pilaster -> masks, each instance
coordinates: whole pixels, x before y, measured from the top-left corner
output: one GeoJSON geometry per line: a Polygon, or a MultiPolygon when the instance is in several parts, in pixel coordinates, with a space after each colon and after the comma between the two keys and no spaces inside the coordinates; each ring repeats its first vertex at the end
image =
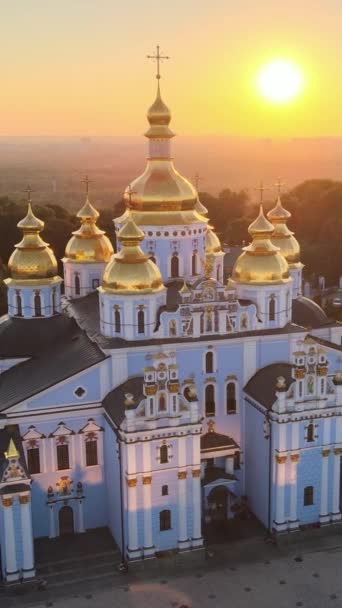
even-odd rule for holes
{"type": "Polygon", "coordinates": [[[285,494],[286,472],[286,467],[287,455],[276,455],[276,473],[275,496],[275,517],[273,521],[274,527],[278,532],[285,531],[287,528],[287,524],[285,521],[285,494]]]}
{"type": "Polygon", "coordinates": [[[4,495],[2,498],[2,503],[4,514],[5,552],[3,559],[5,560],[4,569],[6,582],[13,582],[19,580],[20,575],[17,564],[16,551],[15,532],[13,508],[13,497],[4,495]]]}
{"type": "Polygon", "coordinates": [[[30,493],[28,492],[19,496],[22,533],[23,553],[22,578],[25,579],[29,579],[35,577],[34,552],[33,532],[32,523],[31,503],[30,498],[30,493]]]}
{"type": "Polygon", "coordinates": [[[325,524],[330,522],[329,508],[328,501],[328,486],[329,464],[329,456],[331,452],[330,449],[323,449],[322,452],[321,478],[321,496],[320,511],[319,520],[321,524],[325,524]]]}

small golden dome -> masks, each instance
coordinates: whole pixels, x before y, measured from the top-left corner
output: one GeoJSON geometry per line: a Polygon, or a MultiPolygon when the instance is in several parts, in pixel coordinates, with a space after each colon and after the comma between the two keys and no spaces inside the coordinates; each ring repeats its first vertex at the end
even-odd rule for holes
{"type": "Polygon", "coordinates": [[[279,195],[277,201],[277,202],[274,208],[268,212],[267,217],[272,223],[274,230],[271,240],[274,245],[280,249],[280,251],[289,264],[294,264],[300,261],[300,246],[297,240],[294,236],[294,233],[290,231],[286,224],[287,220],[291,218],[291,213],[283,208],[279,195]]]}
{"type": "Polygon", "coordinates": [[[150,126],[149,130],[144,135],[149,138],[158,138],[160,137],[169,139],[174,137],[174,133],[169,129],[169,124],[171,120],[171,114],[170,110],[162,100],[160,92],[160,86],[158,81],[158,83],[156,99],[148,110],[147,117],[150,126]]]}
{"type": "Polygon", "coordinates": [[[10,258],[8,264],[10,274],[13,279],[26,280],[47,279],[56,276],[57,272],[57,261],[53,252],[47,243],[43,241],[39,234],[44,229],[44,222],[35,217],[32,210],[30,201],[29,200],[27,215],[17,225],[23,232],[23,237],[19,244],[15,244],[15,249],[10,258]]]}
{"type": "Polygon", "coordinates": [[[108,262],[113,254],[113,248],[111,242],[104,232],[97,227],[96,222],[99,216],[98,212],[91,204],[87,195],[85,203],[76,216],[81,220],[81,227],[72,233],[73,235],[67,244],[65,252],[65,256],[64,260],[71,260],[80,263],[97,263],[108,262]]]}
{"type": "Polygon", "coordinates": [[[244,250],[237,260],[234,266],[232,276],[235,281],[241,283],[268,284],[275,284],[284,283],[289,281],[289,270],[287,262],[277,247],[272,244],[271,237],[274,227],[264,216],[262,204],[257,219],[249,226],[249,233],[253,236],[253,241],[244,250]]]}
{"type": "Polygon", "coordinates": [[[145,254],[142,250],[139,244],[144,239],[144,234],[137,226],[130,216],[118,234],[118,238],[122,244],[120,252],[115,254],[105,269],[101,290],[106,292],[120,294],[153,293],[160,291],[164,289],[161,274],[157,266],[151,261],[150,256],[145,254]]]}
{"type": "Polygon", "coordinates": [[[222,251],[221,246],[220,240],[219,239],[212,228],[212,227],[208,226],[207,232],[206,235],[206,254],[210,254],[220,252],[222,251]]]}

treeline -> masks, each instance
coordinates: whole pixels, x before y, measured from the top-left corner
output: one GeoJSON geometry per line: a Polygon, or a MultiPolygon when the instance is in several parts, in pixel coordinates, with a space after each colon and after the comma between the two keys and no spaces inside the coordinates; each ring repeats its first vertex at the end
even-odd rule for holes
{"type": "MultiPolygon", "coordinates": [[[[311,279],[316,275],[322,274],[326,277],[327,285],[336,284],[342,271],[342,182],[327,180],[308,180],[282,196],[283,205],[293,214],[288,226],[296,233],[302,249],[302,261],[306,267],[306,276],[311,279]]],[[[200,193],[201,202],[207,207],[210,221],[223,243],[240,246],[243,241],[249,242],[248,226],[258,213],[257,205],[251,201],[246,191],[235,192],[227,188],[216,197],[204,192],[200,193]]],[[[71,234],[79,225],[79,220],[61,205],[48,204],[46,205],[34,205],[34,210],[37,216],[45,221],[44,240],[50,243],[54,250],[62,271],[62,265],[60,261],[64,254],[65,246],[71,234]]],[[[17,203],[5,197],[0,199],[0,277],[4,278],[7,273],[6,265],[15,245],[21,237],[16,225],[26,212],[26,201],[17,203]]],[[[121,200],[112,208],[101,209],[99,225],[114,240],[113,218],[123,212],[123,204],[121,200]]],[[[5,289],[1,281],[0,292],[0,311],[4,312],[5,289]]],[[[266,212],[274,205],[275,199],[264,202],[266,212]]]]}

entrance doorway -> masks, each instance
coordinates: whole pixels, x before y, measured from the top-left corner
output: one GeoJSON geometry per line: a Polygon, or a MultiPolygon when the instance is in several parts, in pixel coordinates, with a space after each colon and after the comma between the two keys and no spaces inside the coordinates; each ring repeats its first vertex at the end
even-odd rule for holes
{"type": "Polygon", "coordinates": [[[227,489],[223,486],[216,486],[210,493],[208,497],[208,503],[211,521],[213,523],[218,525],[223,523],[227,521],[228,515],[228,493],[227,489]]]}
{"type": "Polygon", "coordinates": [[[73,509],[69,506],[65,506],[60,509],[59,514],[59,528],[60,536],[64,536],[74,534],[74,522],[73,509]]]}

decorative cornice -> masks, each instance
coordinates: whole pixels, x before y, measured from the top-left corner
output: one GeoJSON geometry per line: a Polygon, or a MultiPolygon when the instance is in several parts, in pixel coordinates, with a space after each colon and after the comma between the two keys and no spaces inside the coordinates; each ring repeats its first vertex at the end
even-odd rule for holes
{"type": "Polygon", "coordinates": [[[185,471],[179,471],[178,474],[178,479],[183,480],[184,478],[185,480],[187,476],[187,472],[185,471]]]}
{"type": "Polygon", "coordinates": [[[322,452],[322,457],[328,457],[331,451],[330,449],[323,449],[322,452]]]}
{"type": "Polygon", "coordinates": [[[196,470],[192,470],[192,476],[193,478],[200,477],[201,471],[200,469],[194,469],[196,470]]]}
{"type": "Polygon", "coordinates": [[[300,458],[300,454],[291,454],[290,457],[291,461],[294,462],[298,462],[300,458]]]}
{"type": "Polygon", "coordinates": [[[11,507],[13,504],[13,498],[11,497],[3,497],[2,499],[2,503],[4,507],[11,507]]]}
{"type": "Polygon", "coordinates": [[[143,485],[150,485],[152,481],[152,476],[145,476],[147,477],[143,477],[143,485]]]}
{"type": "Polygon", "coordinates": [[[132,488],[136,487],[137,483],[137,479],[135,478],[131,478],[133,479],[126,479],[127,486],[130,488],[132,488]]]}
{"type": "Polygon", "coordinates": [[[29,495],[21,495],[20,494],[19,499],[20,504],[28,504],[30,500],[30,499],[29,495]]]}
{"type": "Polygon", "coordinates": [[[277,463],[280,464],[285,464],[287,459],[287,456],[281,456],[277,455],[276,458],[277,463]]]}
{"type": "Polygon", "coordinates": [[[334,454],[337,455],[342,455],[342,447],[339,447],[334,449],[334,454]]]}

